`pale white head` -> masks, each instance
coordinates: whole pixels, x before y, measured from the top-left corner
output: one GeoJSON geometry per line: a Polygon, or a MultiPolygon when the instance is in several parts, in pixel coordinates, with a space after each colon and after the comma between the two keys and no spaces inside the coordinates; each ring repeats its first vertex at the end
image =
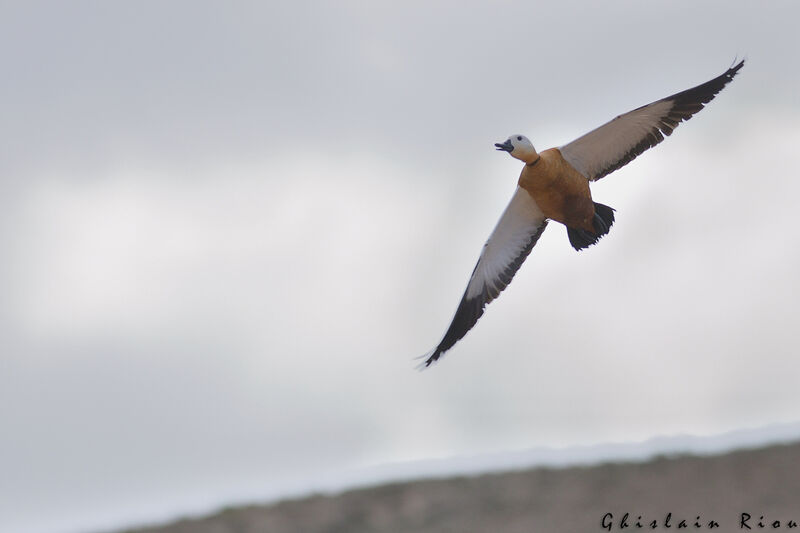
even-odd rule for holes
{"type": "Polygon", "coordinates": [[[530,141],[526,136],[519,134],[511,135],[504,143],[495,143],[497,150],[506,151],[513,157],[528,163],[532,163],[538,159],[538,154],[530,141]]]}

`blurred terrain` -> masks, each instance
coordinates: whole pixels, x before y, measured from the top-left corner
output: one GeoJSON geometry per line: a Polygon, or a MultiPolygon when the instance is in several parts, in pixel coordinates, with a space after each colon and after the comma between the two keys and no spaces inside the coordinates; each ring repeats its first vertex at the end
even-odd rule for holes
{"type": "Polygon", "coordinates": [[[742,513],[751,515],[746,524],[754,530],[792,530],[790,520],[800,523],[800,443],[737,451],[715,456],[661,456],[647,462],[618,463],[566,468],[536,468],[530,470],[390,484],[348,491],[334,495],[317,495],[265,505],[252,505],[225,509],[206,517],[183,519],[170,524],[127,530],[127,533],[303,533],[414,532],[425,533],[487,531],[515,533],[605,531],[603,520],[607,512],[613,515],[610,531],[675,530],[684,519],[688,530],[707,530],[712,520],[718,524],[713,530],[719,532],[748,530],[741,525],[742,513]],[[627,528],[621,528],[620,520],[628,513],[627,528]]]}

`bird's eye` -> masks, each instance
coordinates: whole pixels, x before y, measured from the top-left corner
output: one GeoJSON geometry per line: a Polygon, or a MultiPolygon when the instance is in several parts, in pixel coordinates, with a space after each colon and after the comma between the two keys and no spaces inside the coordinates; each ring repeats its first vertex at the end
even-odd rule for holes
{"type": "Polygon", "coordinates": [[[519,141],[523,140],[522,139],[522,136],[518,136],[517,139],[519,141]]]}

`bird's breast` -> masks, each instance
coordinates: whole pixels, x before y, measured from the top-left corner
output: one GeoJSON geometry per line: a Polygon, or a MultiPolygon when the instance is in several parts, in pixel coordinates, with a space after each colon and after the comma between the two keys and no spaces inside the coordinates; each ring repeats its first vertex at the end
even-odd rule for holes
{"type": "Polygon", "coordinates": [[[592,220],[594,213],[594,207],[587,179],[564,160],[559,150],[554,148],[540,152],[540,159],[534,164],[525,165],[519,179],[519,185],[531,195],[546,217],[574,228],[581,228],[593,231],[592,220]]]}

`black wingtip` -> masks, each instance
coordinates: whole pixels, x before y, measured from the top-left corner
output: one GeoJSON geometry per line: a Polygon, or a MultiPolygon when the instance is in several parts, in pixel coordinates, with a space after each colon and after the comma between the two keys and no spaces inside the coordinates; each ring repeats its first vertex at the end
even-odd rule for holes
{"type": "Polygon", "coordinates": [[[730,83],[744,65],[744,58],[719,76],[709,81],[687,90],[678,93],[666,99],[673,99],[678,107],[674,110],[679,117],[674,117],[683,120],[688,120],[692,115],[700,110],[716,96],[726,85],[730,83]]]}
{"type": "Polygon", "coordinates": [[[737,59],[735,57],[731,67],[726,71],[725,75],[728,75],[731,80],[744,65],[746,59],[744,56],[737,64],[737,59]]]}
{"type": "Polygon", "coordinates": [[[428,368],[440,358],[443,352],[441,352],[438,347],[432,351],[415,358],[416,359],[426,359],[415,367],[417,371],[422,371],[428,368]]]}

